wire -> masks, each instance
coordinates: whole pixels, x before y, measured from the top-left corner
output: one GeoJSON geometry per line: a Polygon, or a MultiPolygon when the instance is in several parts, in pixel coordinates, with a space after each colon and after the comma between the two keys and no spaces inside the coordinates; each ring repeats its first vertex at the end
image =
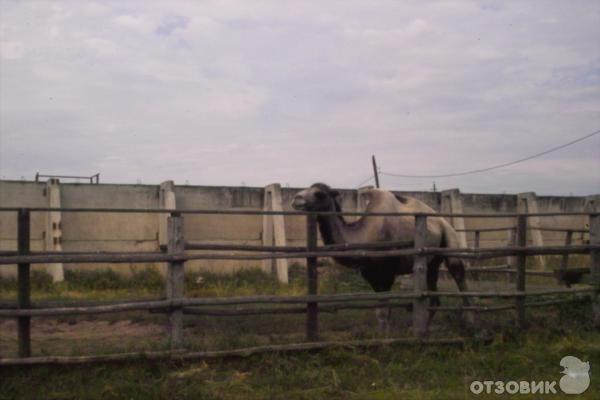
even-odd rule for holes
{"type": "Polygon", "coordinates": [[[370,177],[366,179],[357,185],[356,184],[356,188],[360,188],[362,186],[366,183],[374,179],[374,177],[372,176],[368,176],[370,177]]]}
{"type": "Polygon", "coordinates": [[[540,156],[548,154],[589,138],[600,133],[600,129],[594,132],[569,142],[536,154],[520,159],[505,163],[484,168],[455,173],[435,175],[409,175],[381,172],[382,175],[405,178],[442,178],[467,175],[490,171],[496,169],[516,164],[522,162],[527,161],[540,156]]]}

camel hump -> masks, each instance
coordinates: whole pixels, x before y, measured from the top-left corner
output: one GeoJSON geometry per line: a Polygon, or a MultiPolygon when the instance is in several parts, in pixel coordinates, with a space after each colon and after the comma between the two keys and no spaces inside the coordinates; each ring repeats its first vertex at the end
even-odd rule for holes
{"type": "Polygon", "coordinates": [[[407,196],[399,195],[387,190],[374,188],[371,188],[360,192],[365,199],[369,209],[372,211],[418,211],[427,212],[431,210],[423,203],[416,199],[407,196]]]}
{"type": "Polygon", "coordinates": [[[381,203],[387,200],[389,201],[390,192],[382,189],[376,188],[368,188],[370,189],[361,190],[360,193],[367,202],[368,204],[375,203],[381,203]]]}
{"type": "Polygon", "coordinates": [[[409,198],[398,194],[394,194],[397,200],[403,204],[408,204],[409,200],[409,198]]]}

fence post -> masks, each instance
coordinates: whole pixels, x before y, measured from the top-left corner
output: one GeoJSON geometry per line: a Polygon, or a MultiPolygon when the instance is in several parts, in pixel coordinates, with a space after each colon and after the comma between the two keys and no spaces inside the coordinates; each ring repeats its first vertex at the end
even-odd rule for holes
{"type": "MultiPolygon", "coordinates": [[[[417,297],[413,303],[413,334],[420,338],[425,336],[427,330],[428,312],[428,305],[427,298],[423,297],[417,297]]],[[[423,292],[427,290],[427,256],[416,255],[414,258],[413,271],[413,281],[414,291],[417,296],[421,296],[423,292]]],[[[418,250],[426,246],[427,234],[427,215],[416,214],[415,217],[415,232],[414,249],[418,250]]]]}
{"type": "MultiPolygon", "coordinates": [[[[184,294],[184,262],[180,261],[168,262],[166,285],[166,296],[168,300],[175,300],[183,298],[184,294]]],[[[167,225],[168,237],[168,254],[182,254],[184,251],[183,218],[179,213],[172,213],[167,225]]],[[[177,349],[182,347],[183,343],[183,312],[181,307],[171,307],[169,313],[169,323],[168,327],[170,344],[171,349],[177,349]]]]}
{"type": "Polygon", "coordinates": [[[482,233],[478,230],[476,230],[475,233],[474,244],[474,246],[477,250],[480,246],[480,233],[482,233]]]}
{"type": "MultiPolygon", "coordinates": [[[[317,341],[319,336],[318,319],[318,303],[314,302],[307,302],[306,336],[307,341],[317,341]]],[[[307,257],[307,273],[308,295],[316,295],[318,290],[318,282],[317,261],[317,257],[307,257]]],[[[307,251],[315,251],[317,244],[317,223],[316,216],[311,214],[306,216],[307,244],[307,251]]]]}
{"type": "MultiPolygon", "coordinates": [[[[525,292],[526,288],[526,256],[523,252],[516,256],[516,291],[521,292],[525,292]]],[[[527,241],[527,216],[523,214],[517,216],[516,245],[519,247],[526,247],[527,241]]],[[[520,329],[525,329],[526,323],[525,296],[518,296],[516,299],[517,323],[520,329]]]]}
{"type": "MultiPolygon", "coordinates": [[[[474,247],[475,249],[479,249],[480,247],[480,241],[481,231],[477,230],[475,230],[474,235],[474,247]]],[[[475,281],[479,281],[480,279],[480,274],[476,272],[471,274],[471,278],[475,281]]]]}
{"type": "MultiPolygon", "coordinates": [[[[557,275],[559,284],[566,284],[564,280],[565,274],[568,267],[568,265],[569,253],[565,253],[562,257],[561,263],[559,269],[559,274],[557,275]]],[[[565,242],[565,246],[569,246],[572,244],[572,240],[573,232],[572,230],[568,230],[566,236],[565,242]]]]}
{"type": "MultiPolygon", "coordinates": [[[[595,249],[590,252],[591,277],[590,281],[593,286],[595,286],[596,290],[592,295],[592,302],[593,322],[595,326],[600,327],[600,250],[595,249]]],[[[600,245],[600,214],[590,214],[589,221],[589,230],[590,244],[595,245],[600,245]]]]}
{"type": "MultiPolygon", "coordinates": [[[[510,247],[516,246],[517,241],[516,240],[516,227],[513,227],[507,230],[507,246],[510,247]]],[[[511,256],[507,256],[507,262],[508,268],[512,270],[516,270],[517,266],[517,257],[513,255],[509,255],[511,256]]],[[[512,283],[516,281],[516,275],[512,273],[507,273],[507,282],[512,283]]]]}
{"type": "MultiPolygon", "coordinates": [[[[18,265],[18,303],[19,309],[27,309],[31,307],[30,296],[30,264],[23,263],[18,265]]],[[[19,255],[24,255],[30,252],[30,211],[26,209],[20,209],[18,212],[18,251],[19,255]]],[[[31,318],[28,316],[22,316],[18,318],[18,348],[20,357],[31,357],[30,325],[31,318]]]]}

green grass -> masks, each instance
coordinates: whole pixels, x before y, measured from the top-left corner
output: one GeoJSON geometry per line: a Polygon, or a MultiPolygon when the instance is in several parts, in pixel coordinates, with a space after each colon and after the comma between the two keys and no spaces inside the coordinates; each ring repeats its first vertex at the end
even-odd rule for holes
{"type": "MultiPolygon", "coordinates": [[[[99,300],[156,296],[161,296],[164,291],[164,279],[156,269],[145,269],[134,271],[132,275],[127,277],[121,275],[109,269],[101,270],[66,270],[64,282],[53,283],[50,275],[44,271],[35,270],[31,272],[31,297],[33,301],[46,300],[76,299],[99,300]]],[[[6,279],[0,279],[0,300],[15,300],[17,296],[17,282],[15,278],[6,279]]]]}
{"type": "MultiPolygon", "coordinates": [[[[590,363],[593,368],[600,365],[600,333],[574,329],[562,332],[535,329],[512,340],[499,333],[491,345],[472,344],[463,349],[437,346],[418,347],[394,346],[368,350],[353,350],[335,349],[313,353],[256,355],[248,358],[189,362],[136,362],[108,365],[61,367],[6,368],[0,371],[0,399],[275,399],[461,399],[486,397],[469,395],[468,386],[472,380],[560,380],[559,360],[565,355],[574,355],[590,363]]],[[[592,385],[582,398],[595,399],[600,392],[600,380],[592,373],[592,385]]],[[[516,396],[526,399],[540,396],[516,396]]]]}
{"type": "MultiPolygon", "coordinates": [[[[130,276],[123,276],[110,269],[94,270],[65,270],[65,282],[53,284],[50,275],[43,271],[35,270],[31,273],[32,296],[33,301],[48,299],[54,300],[67,299],[108,300],[135,298],[160,297],[164,296],[165,285],[163,276],[154,268],[134,270],[130,276]]],[[[305,269],[298,265],[292,265],[290,269],[290,285],[280,285],[275,278],[259,269],[246,269],[240,270],[231,275],[224,275],[207,272],[186,274],[186,295],[193,297],[198,297],[267,294],[293,295],[306,293],[305,269]]],[[[350,270],[334,265],[322,265],[319,286],[319,293],[338,293],[362,291],[372,290],[357,271],[350,270]]],[[[17,283],[15,278],[0,278],[0,300],[15,300],[17,283]]],[[[589,265],[589,255],[571,255],[570,264],[574,266],[582,266],[589,265]]],[[[554,284],[555,278],[529,276],[527,281],[531,283],[554,284]]],[[[560,266],[561,256],[547,256],[547,268],[552,269],[560,266]]],[[[473,266],[481,264],[490,265],[505,263],[505,258],[472,262],[473,266]]],[[[527,269],[535,269],[535,261],[533,257],[528,257],[527,269]]],[[[505,280],[503,275],[497,275],[499,281],[505,280]]],[[[487,273],[486,279],[493,276],[487,273]]]]}
{"type": "MultiPolygon", "coordinates": [[[[473,340],[463,349],[438,346],[391,346],[367,350],[336,349],[309,353],[258,355],[245,358],[189,362],[137,362],[64,367],[0,368],[0,399],[356,399],[447,399],[486,398],[468,394],[468,385],[473,380],[560,380],[559,360],[566,355],[576,355],[592,365],[592,386],[582,398],[598,398],[600,387],[600,333],[592,328],[589,318],[591,308],[588,303],[527,311],[531,328],[525,333],[516,330],[513,312],[482,314],[478,328],[461,326],[458,316],[452,313],[437,313],[431,336],[457,336],[493,338],[489,345],[473,340]]],[[[62,318],[56,320],[34,318],[34,355],[66,355],[97,354],[166,348],[164,315],[140,312],[62,318]]],[[[198,316],[185,316],[185,346],[191,350],[227,349],[267,344],[303,342],[305,317],[301,315],[263,315],[229,318],[198,316]]],[[[164,295],[164,278],[155,270],[141,270],[126,278],[109,271],[67,272],[65,282],[53,285],[48,275],[36,271],[32,276],[33,299],[86,300],[133,298],[164,295]]],[[[229,277],[206,272],[186,275],[186,295],[196,297],[262,294],[297,295],[306,293],[304,269],[296,265],[290,269],[290,285],[281,285],[273,277],[258,270],[241,270],[229,277]]],[[[373,310],[350,310],[332,314],[321,314],[319,318],[322,340],[341,340],[380,337],[373,310]]],[[[329,266],[320,270],[320,293],[370,291],[369,287],[355,271],[329,266]]],[[[410,312],[394,310],[393,336],[410,336],[410,312]]],[[[0,327],[0,353],[15,352],[14,326],[5,322],[0,327]]],[[[0,299],[13,300],[16,296],[16,281],[0,279],[0,299]]],[[[454,304],[457,300],[445,299],[444,305],[454,304]]],[[[525,399],[537,396],[516,396],[525,399]]]]}
{"type": "MultiPolygon", "coordinates": [[[[51,276],[46,272],[37,270],[31,272],[31,295],[33,301],[69,299],[105,300],[142,297],[163,297],[165,292],[165,279],[155,268],[135,270],[129,277],[121,275],[111,269],[93,270],[66,270],[64,282],[53,284],[51,276]]],[[[186,297],[215,297],[253,295],[260,294],[299,295],[306,293],[306,284],[305,269],[298,265],[291,265],[289,272],[289,285],[281,285],[273,275],[269,275],[259,269],[242,269],[230,275],[226,275],[207,272],[186,273],[185,282],[186,297]]],[[[372,290],[356,271],[352,271],[336,266],[321,267],[320,293],[335,293],[372,290]]],[[[0,300],[15,300],[17,296],[17,282],[15,278],[0,278],[0,300]]]]}

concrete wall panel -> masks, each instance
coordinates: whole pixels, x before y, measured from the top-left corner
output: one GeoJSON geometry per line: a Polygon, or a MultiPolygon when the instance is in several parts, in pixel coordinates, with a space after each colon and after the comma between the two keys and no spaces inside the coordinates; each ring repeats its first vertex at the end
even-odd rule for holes
{"type": "MultiPolygon", "coordinates": [[[[63,250],[68,251],[154,251],[158,249],[158,214],[91,213],[62,213],[63,250]]],[[[159,208],[159,185],[73,184],[62,184],[60,186],[62,207],[89,208],[159,208]]],[[[185,215],[185,240],[208,243],[235,243],[262,244],[262,216],[240,215],[185,215]]],[[[224,209],[261,210],[263,205],[264,188],[240,187],[176,186],[174,190],[178,209],[224,209]]],[[[46,207],[45,183],[6,181],[0,181],[0,207],[46,207]]],[[[503,212],[515,212],[517,208],[517,195],[497,194],[461,194],[464,213],[503,212]]],[[[586,197],[571,197],[539,196],[537,200],[539,212],[554,212],[583,211],[586,203],[586,197]]],[[[211,270],[225,273],[248,267],[260,267],[260,261],[224,261],[191,261],[187,266],[189,271],[211,270]]],[[[16,213],[0,213],[0,250],[16,250],[16,213]]],[[[305,218],[301,216],[287,216],[284,224],[289,245],[305,245],[305,218]]],[[[587,217],[550,217],[541,219],[542,227],[559,227],[583,229],[587,222],[587,217]]],[[[515,225],[514,218],[465,218],[465,229],[486,228],[515,225]]],[[[32,250],[44,250],[45,213],[32,213],[32,250]]],[[[112,266],[105,264],[65,265],[65,269],[82,268],[92,269],[110,267],[126,273],[153,265],[164,271],[164,264],[143,264],[112,266]]],[[[441,210],[441,196],[440,192],[413,192],[397,191],[401,195],[411,196],[423,201],[436,210],[441,210]]],[[[507,232],[482,232],[480,242],[483,247],[506,245],[507,232]]],[[[355,212],[359,203],[356,190],[340,190],[343,209],[355,212]]],[[[282,205],[284,210],[291,210],[291,201],[300,188],[282,188],[282,205]]],[[[557,232],[543,232],[545,244],[564,244],[565,233],[557,232]]],[[[468,245],[473,245],[474,233],[467,233],[468,245]]],[[[17,268],[1,267],[0,274],[4,274],[17,268]]],[[[581,242],[581,234],[573,234],[574,243],[581,242]]]]}
{"type": "MultiPolygon", "coordinates": [[[[65,243],[65,250],[70,250],[70,242],[85,241],[95,241],[144,240],[157,240],[158,218],[156,214],[89,213],[78,213],[63,213],[63,239],[65,243]]],[[[61,201],[64,208],[158,208],[158,186],[136,185],[83,185],[61,184],[61,201]]]]}
{"type": "MultiPolygon", "coordinates": [[[[45,196],[45,183],[26,182],[16,181],[0,181],[0,207],[47,207],[47,199],[45,196]]],[[[17,212],[0,212],[0,241],[7,240],[16,240],[17,236],[17,212]]],[[[45,213],[35,212],[31,214],[31,238],[34,240],[43,240],[43,234],[45,227],[45,213]]]]}

